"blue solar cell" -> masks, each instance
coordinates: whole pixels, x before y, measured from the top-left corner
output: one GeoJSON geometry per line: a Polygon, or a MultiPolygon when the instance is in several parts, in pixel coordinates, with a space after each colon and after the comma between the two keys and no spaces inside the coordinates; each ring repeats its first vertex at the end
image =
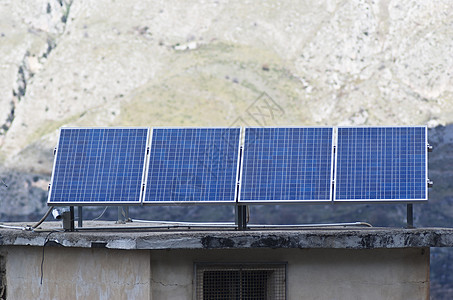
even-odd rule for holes
{"type": "Polygon", "coordinates": [[[140,204],[144,173],[148,134],[148,128],[61,128],[60,135],[54,166],[51,188],[48,201],[49,205],[73,205],[77,204],[90,205],[115,204],[140,204]]]}
{"type": "Polygon", "coordinates": [[[306,128],[246,128],[241,177],[240,197],[239,202],[250,203],[257,202],[264,203],[292,201],[297,202],[318,202],[331,201],[333,157],[333,128],[306,128]]]}
{"type": "Polygon", "coordinates": [[[158,128],[152,130],[152,136],[147,183],[145,191],[144,202],[148,204],[181,203],[214,203],[235,202],[239,154],[240,128],[158,128]]]}
{"type": "Polygon", "coordinates": [[[380,127],[338,128],[336,160],[335,201],[406,201],[427,200],[427,127],[380,127]]]}

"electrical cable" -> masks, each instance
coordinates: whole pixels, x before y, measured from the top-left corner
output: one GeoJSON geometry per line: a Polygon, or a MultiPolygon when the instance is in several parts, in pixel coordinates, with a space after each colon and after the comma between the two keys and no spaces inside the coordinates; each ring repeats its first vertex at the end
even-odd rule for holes
{"type": "Polygon", "coordinates": [[[31,231],[35,230],[38,226],[42,224],[51,212],[54,207],[53,205],[52,207],[50,207],[46,213],[41,219],[41,220],[34,225],[32,226],[20,226],[6,225],[0,224],[0,228],[11,229],[24,230],[31,231]]]}
{"type": "MultiPolygon", "coordinates": [[[[234,223],[201,223],[185,222],[163,221],[153,221],[132,219],[132,222],[152,224],[154,225],[139,227],[141,226],[102,227],[88,227],[78,228],[77,231],[108,231],[113,232],[123,230],[150,230],[163,229],[196,228],[201,229],[216,228],[233,229],[238,226],[234,223]]],[[[364,222],[353,222],[349,223],[338,223],[316,224],[299,224],[277,225],[270,225],[248,224],[248,229],[264,229],[279,230],[294,230],[300,228],[315,228],[338,227],[360,226],[373,227],[371,224],[364,222]]]]}
{"type": "Polygon", "coordinates": [[[304,228],[311,227],[335,227],[344,226],[342,227],[351,226],[360,226],[373,227],[370,223],[364,222],[353,222],[349,223],[337,223],[315,224],[296,224],[274,225],[268,225],[248,224],[247,226],[251,228],[277,228],[275,229],[282,228],[295,228],[300,227],[304,228]]]}
{"type": "Polygon", "coordinates": [[[233,222],[188,222],[168,221],[153,221],[147,220],[131,219],[132,222],[143,223],[148,223],[162,225],[167,225],[165,224],[173,225],[194,226],[226,226],[235,225],[235,223],[233,222]]]}
{"type": "MultiPolygon", "coordinates": [[[[191,228],[235,228],[237,225],[233,222],[218,222],[214,223],[188,222],[166,221],[155,221],[147,220],[131,219],[132,222],[139,223],[153,224],[154,225],[143,227],[132,226],[112,227],[88,227],[78,228],[77,231],[108,230],[106,231],[125,230],[135,230],[158,229],[175,229],[184,227],[191,228]]],[[[249,229],[293,229],[302,228],[325,227],[341,227],[358,226],[373,227],[370,223],[364,222],[352,222],[348,223],[337,223],[315,224],[289,224],[269,225],[249,224],[247,225],[249,229]]]]}
{"type": "Polygon", "coordinates": [[[28,230],[28,228],[27,227],[19,226],[6,225],[0,224],[0,228],[11,229],[24,230],[28,230]]]}
{"type": "Polygon", "coordinates": [[[41,270],[40,268],[41,274],[40,285],[42,285],[43,279],[43,268],[45,251],[45,247],[50,240],[49,239],[50,235],[57,232],[62,232],[58,230],[57,230],[49,232],[46,236],[45,239],[45,241],[43,247],[42,257],[41,266],[41,270]]]}
{"type": "Polygon", "coordinates": [[[35,229],[45,221],[45,220],[54,208],[54,206],[51,206],[46,213],[41,219],[40,221],[31,227],[31,230],[34,230],[35,229]]]}
{"type": "Polygon", "coordinates": [[[108,208],[110,206],[106,206],[101,214],[97,217],[92,220],[93,221],[99,220],[104,214],[108,208]]]}

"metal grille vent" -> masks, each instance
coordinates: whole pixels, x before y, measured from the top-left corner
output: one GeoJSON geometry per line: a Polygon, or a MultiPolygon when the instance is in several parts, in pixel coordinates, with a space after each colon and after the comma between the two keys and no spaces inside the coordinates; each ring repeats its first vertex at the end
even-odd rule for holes
{"type": "Polygon", "coordinates": [[[271,299],[273,300],[286,299],[286,264],[196,264],[196,299],[203,300],[209,300],[213,299],[220,300],[240,300],[271,299]]]}

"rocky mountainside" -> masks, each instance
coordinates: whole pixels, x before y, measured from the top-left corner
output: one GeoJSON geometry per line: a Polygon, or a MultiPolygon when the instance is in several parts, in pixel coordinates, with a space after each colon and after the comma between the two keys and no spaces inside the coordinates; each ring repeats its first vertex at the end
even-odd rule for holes
{"type": "Polygon", "coordinates": [[[4,167],[48,174],[53,160],[50,153],[56,142],[59,126],[164,125],[267,125],[428,124],[432,126],[449,124],[453,110],[453,58],[450,54],[453,49],[453,3],[449,1],[316,1],[265,1],[253,2],[216,0],[180,1],[47,0],[25,1],[0,0],[0,157],[4,167]],[[270,100],[255,102],[264,92],[270,100]]]}
{"type": "MultiPolygon", "coordinates": [[[[0,143],[0,177],[5,184],[0,183],[0,220],[35,219],[46,210],[45,200],[53,162],[53,152],[61,126],[199,126],[402,125],[426,124],[430,126],[430,143],[436,147],[430,158],[430,176],[435,182],[428,204],[416,207],[416,223],[426,226],[453,226],[452,171],[453,113],[453,3],[449,0],[424,1],[362,0],[289,1],[167,0],[146,1],[90,0],[0,0],[0,143]]],[[[362,218],[375,224],[400,226],[404,220],[404,207],[333,207],[296,210],[283,207],[253,207],[252,216],[256,222],[315,222],[362,218]]],[[[198,208],[184,208],[171,211],[157,207],[150,212],[136,211],[149,217],[163,215],[188,219],[200,219],[207,214],[198,208]]],[[[447,286],[444,279],[437,290],[447,286]]],[[[229,208],[215,212],[230,213],[229,208]]]]}

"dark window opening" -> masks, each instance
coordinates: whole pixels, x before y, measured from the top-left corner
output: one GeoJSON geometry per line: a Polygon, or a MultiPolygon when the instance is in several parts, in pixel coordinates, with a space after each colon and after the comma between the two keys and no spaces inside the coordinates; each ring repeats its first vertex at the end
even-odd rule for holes
{"type": "Polygon", "coordinates": [[[228,300],[281,299],[286,299],[286,264],[262,264],[258,265],[254,264],[229,265],[207,264],[197,264],[196,267],[196,287],[197,299],[207,300],[211,299],[228,300]]]}

